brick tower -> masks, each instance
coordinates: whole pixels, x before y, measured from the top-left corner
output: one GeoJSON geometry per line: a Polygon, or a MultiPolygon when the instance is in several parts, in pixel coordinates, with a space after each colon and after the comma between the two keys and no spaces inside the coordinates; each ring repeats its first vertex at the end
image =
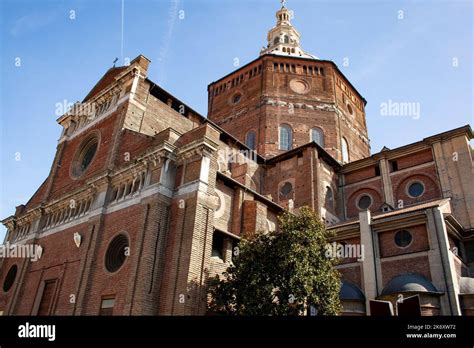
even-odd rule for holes
{"type": "Polygon", "coordinates": [[[300,35],[291,23],[292,12],[283,5],[276,13],[277,24],[267,33],[268,45],[261,50],[259,57],[246,65],[208,85],[208,117],[237,138],[267,158],[313,141],[317,142],[338,161],[347,162],[367,157],[370,153],[370,149],[365,117],[365,100],[346,78],[332,61],[323,60],[304,52],[300,45],[300,35]]]}

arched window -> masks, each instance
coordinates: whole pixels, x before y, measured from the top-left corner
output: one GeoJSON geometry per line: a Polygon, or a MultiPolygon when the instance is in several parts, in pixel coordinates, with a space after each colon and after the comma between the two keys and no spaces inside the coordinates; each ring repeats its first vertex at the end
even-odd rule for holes
{"type": "Polygon", "coordinates": [[[349,152],[347,140],[344,138],[342,138],[342,159],[343,163],[345,163],[349,162],[349,152]]]}
{"type": "Polygon", "coordinates": [[[279,44],[280,40],[280,38],[279,37],[275,37],[274,42],[275,45],[279,44]]]}
{"type": "Polygon", "coordinates": [[[325,201],[325,205],[326,209],[331,210],[333,210],[334,206],[334,201],[332,189],[328,186],[326,188],[325,201]]]}
{"type": "Polygon", "coordinates": [[[289,43],[289,37],[290,36],[286,35],[284,37],[284,43],[289,43]]]}
{"type": "Polygon", "coordinates": [[[313,141],[315,142],[322,147],[324,147],[324,136],[323,131],[319,128],[312,128],[310,132],[311,141],[313,141]]]}
{"type": "Polygon", "coordinates": [[[247,133],[245,143],[250,149],[255,150],[256,146],[256,135],[255,131],[252,130],[247,133]]]}
{"type": "Polygon", "coordinates": [[[290,150],[292,147],[292,132],[291,128],[287,125],[281,125],[279,131],[279,149],[282,150],[290,150]]]}

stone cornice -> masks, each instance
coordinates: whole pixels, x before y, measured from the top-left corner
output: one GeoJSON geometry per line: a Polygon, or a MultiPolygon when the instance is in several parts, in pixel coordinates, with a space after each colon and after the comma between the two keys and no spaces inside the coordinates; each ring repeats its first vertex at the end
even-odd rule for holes
{"type": "Polygon", "coordinates": [[[389,160],[394,159],[419,152],[425,150],[430,149],[433,143],[447,140],[456,137],[465,136],[469,139],[473,139],[473,134],[470,125],[461,127],[445,132],[428,137],[420,141],[402,146],[394,149],[381,151],[372,155],[369,157],[345,164],[341,170],[341,173],[345,173],[372,165],[382,159],[386,159],[389,160]]]}
{"type": "Polygon", "coordinates": [[[146,155],[138,161],[136,161],[125,167],[123,167],[116,171],[109,170],[87,181],[85,185],[78,189],[68,193],[58,198],[42,204],[38,207],[36,207],[25,212],[19,217],[11,216],[3,220],[2,223],[8,228],[13,226],[12,224],[17,223],[20,221],[33,221],[45,213],[49,213],[58,209],[68,206],[71,199],[79,201],[87,198],[91,198],[99,191],[101,187],[105,186],[117,176],[127,173],[127,177],[132,177],[141,171],[148,169],[148,163],[153,163],[154,159],[153,155],[162,152],[161,156],[166,157],[166,153],[161,147],[152,153],[146,155]]]}
{"type": "MultiPolygon", "coordinates": [[[[76,111],[80,111],[87,105],[96,103],[101,104],[107,100],[115,95],[120,95],[124,87],[115,82],[113,85],[107,88],[100,93],[83,104],[79,101],[74,104],[73,109],[76,107],[76,111]]],[[[70,111],[68,111],[56,120],[59,124],[63,125],[65,122],[69,122],[72,120],[77,120],[81,117],[86,117],[79,113],[79,115],[70,111]]]]}
{"type": "Polygon", "coordinates": [[[426,223],[426,210],[422,210],[418,211],[410,212],[399,215],[396,215],[374,221],[372,224],[374,232],[383,232],[389,230],[397,229],[405,227],[412,226],[415,224],[422,224],[426,223]]]}
{"type": "Polygon", "coordinates": [[[341,119],[346,125],[352,131],[364,142],[369,145],[370,141],[367,134],[362,133],[352,125],[353,121],[351,120],[343,113],[338,105],[332,102],[318,101],[315,103],[307,104],[309,103],[294,102],[296,103],[281,100],[281,98],[273,98],[268,96],[264,96],[261,101],[261,105],[266,105],[280,107],[292,107],[296,109],[316,110],[317,111],[332,112],[336,113],[337,117],[341,119]]]}
{"type": "Polygon", "coordinates": [[[206,136],[205,137],[191,142],[177,149],[176,154],[178,158],[178,162],[184,159],[188,159],[196,155],[201,155],[212,156],[218,149],[219,145],[211,139],[206,136]]]}
{"type": "Polygon", "coordinates": [[[14,216],[10,216],[1,221],[2,224],[9,230],[10,230],[14,229],[16,222],[16,217],[14,216]]]}

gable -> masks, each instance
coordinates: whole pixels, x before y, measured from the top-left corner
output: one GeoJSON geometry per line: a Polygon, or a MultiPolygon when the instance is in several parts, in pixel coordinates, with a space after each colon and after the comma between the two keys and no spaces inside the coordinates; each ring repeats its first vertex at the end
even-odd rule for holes
{"type": "Polygon", "coordinates": [[[124,67],[113,67],[109,69],[95,85],[87,95],[84,99],[83,102],[85,102],[90,99],[91,99],[110,84],[114,82],[115,81],[115,77],[128,68],[127,66],[122,66],[124,67]]]}
{"type": "Polygon", "coordinates": [[[26,204],[26,209],[30,209],[35,207],[39,205],[42,201],[46,192],[47,185],[49,176],[43,182],[26,204]]]}

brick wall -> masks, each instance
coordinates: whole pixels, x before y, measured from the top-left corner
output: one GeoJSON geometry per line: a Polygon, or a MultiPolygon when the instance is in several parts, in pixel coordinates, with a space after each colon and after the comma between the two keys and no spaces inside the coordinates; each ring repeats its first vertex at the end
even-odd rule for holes
{"type": "MultiPolygon", "coordinates": [[[[359,246],[360,244],[360,237],[355,237],[351,238],[347,238],[343,240],[337,240],[338,243],[345,244],[351,246],[359,246]]],[[[357,257],[344,257],[346,258],[342,258],[340,264],[344,264],[357,262],[357,257]]]]}
{"type": "Polygon", "coordinates": [[[390,280],[394,277],[401,274],[412,273],[416,273],[422,275],[427,279],[431,281],[431,275],[430,271],[429,260],[427,256],[420,256],[416,257],[410,257],[402,259],[387,261],[382,261],[382,273],[383,287],[385,287],[390,280]]]}
{"type": "Polygon", "coordinates": [[[124,127],[137,132],[152,136],[168,128],[172,128],[182,133],[186,132],[197,126],[197,124],[172,108],[165,103],[149,93],[150,87],[150,82],[140,79],[137,88],[135,97],[142,106],[140,107],[134,104],[130,104],[128,108],[126,117],[124,121],[124,127]]]}
{"type": "Polygon", "coordinates": [[[426,227],[426,225],[418,225],[409,227],[403,229],[409,231],[412,236],[412,240],[410,244],[406,247],[402,248],[396,245],[394,240],[395,234],[402,229],[400,229],[390,231],[382,232],[378,234],[379,238],[379,246],[382,259],[384,257],[413,253],[421,251],[429,250],[430,247],[426,227]]]}
{"type": "Polygon", "coordinates": [[[407,168],[414,167],[414,166],[426,163],[433,161],[433,156],[432,151],[431,149],[427,149],[422,151],[421,151],[405,156],[397,158],[396,159],[396,160],[398,164],[398,170],[401,170],[407,168]]]}
{"type": "Polygon", "coordinates": [[[352,218],[358,216],[360,210],[357,205],[360,197],[364,195],[369,195],[372,199],[372,203],[368,210],[375,212],[380,211],[381,208],[384,202],[383,198],[382,183],[381,179],[377,179],[375,180],[358,185],[354,185],[344,189],[344,193],[346,198],[346,208],[347,218],[352,218]]]}
{"type": "Polygon", "coordinates": [[[401,173],[396,172],[391,174],[391,179],[395,201],[397,205],[400,200],[402,201],[404,206],[430,200],[434,199],[441,198],[441,193],[437,176],[436,170],[434,165],[426,167],[405,171],[401,173]],[[411,197],[408,193],[408,186],[414,182],[421,182],[424,187],[424,193],[419,197],[411,197]]]}
{"type": "Polygon", "coordinates": [[[87,287],[83,313],[94,314],[98,315],[102,296],[115,295],[114,315],[125,314],[125,309],[129,282],[133,275],[133,261],[141,257],[135,250],[136,243],[139,243],[139,236],[142,232],[144,223],[145,214],[145,206],[141,205],[137,205],[109,214],[104,217],[103,225],[98,232],[97,249],[92,266],[88,272],[90,272],[87,287]],[[107,249],[110,243],[117,235],[122,233],[126,235],[129,241],[130,255],[120,269],[112,274],[106,270],[104,262],[107,249]]]}
{"type": "Polygon", "coordinates": [[[341,274],[343,280],[346,280],[356,285],[361,289],[364,287],[362,287],[361,270],[361,266],[359,265],[354,265],[356,266],[352,267],[337,268],[338,270],[341,274]]]}
{"type": "Polygon", "coordinates": [[[356,170],[345,174],[345,184],[348,185],[368,179],[375,177],[376,177],[375,166],[369,166],[361,169],[356,170]]]}
{"type": "Polygon", "coordinates": [[[3,280],[11,265],[15,264],[19,266],[19,270],[13,287],[6,293],[2,292],[0,304],[3,302],[3,306],[10,304],[15,291],[16,286],[18,286],[18,299],[15,307],[10,309],[14,313],[20,315],[27,315],[34,314],[33,309],[35,301],[41,300],[41,287],[43,282],[47,280],[57,279],[57,283],[53,298],[53,306],[52,313],[58,315],[72,315],[75,303],[70,303],[71,295],[77,296],[75,289],[80,260],[84,257],[85,253],[84,245],[87,245],[89,237],[87,228],[87,224],[82,224],[52,235],[46,236],[35,242],[31,240],[26,244],[37,244],[43,247],[43,253],[41,258],[35,262],[31,262],[26,259],[17,259],[13,258],[7,259],[2,266],[0,276],[3,285],[3,280]],[[75,232],[79,232],[82,237],[82,248],[77,248],[73,238],[75,232]],[[22,263],[26,266],[24,276],[20,273],[22,263]]]}
{"type": "Polygon", "coordinates": [[[288,199],[293,199],[295,208],[303,206],[307,206],[315,208],[318,206],[317,201],[317,176],[315,168],[317,161],[317,152],[310,147],[302,152],[282,161],[277,162],[267,167],[263,177],[263,195],[271,194],[273,200],[283,206],[288,206],[288,199]],[[293,192],[286,196],[282,196],[280,189],[286,182],[290,182],[293,186],[293,192]],[[310,172],[314,172],[312,183],[310,172]]]}
{"type": "Polygon", "coordinates": [[[362,109],[352,115],[344,108],[339,108],[346,121],[340,122],[335,110],[326,110],[314,107],[322,102],[328,105],[336,103],[335,87],[336,75],[341,78],[340,74],[335,71],[332,64],[323,61],[305,60],[296,58],[266,55],[260,58],[243,68],[208,86],[209,98],[208,117],[243,142],[245,142],[246,135],[251,129],[257,133],[257,151],[267,157],[283,152],[279,148],[279,126],[285,124],[291,127],[293,134],[293,148],[310,142],[310,130],[316,127],[324,132],[324,148],[336,158],[341,160],[341,136],[348,140],[351,161],[369,155],[369,146],[361,140],[359,134],[367,135],[364,112],[361,100],[357,98],[357,103],[362,109]],[[307,90],[303,91],[294,90],[292,84],[295,80],[307,86],[307,90]],[[234,104],[236,94],[240,96],[240,100],[234,104]],[[256,68],[258,72],[256,75],[249,74],[256,68]]]}
{"type": "Polygon", "coordinates": [[[120,111],[117,111],[82,134],[59,146],[64,146],[58,168],[55,177],[52,178],[53,182],[51,192],[49,199],[53,199],[73,190],[82,187],[86,181],[106,169],[113,147],[114,140],[113,135],[116,128],[120,115],[120,111]],[[99,137],[100,141],[95,155],[90,165],[83,174],[78,178],[71,177],[71,166],[76,157],[77,153],[81,148],[83,142],[91,133],[96,133],[99,137]]]}
{"type": "Polygon", "coordinates": [[[120,137],[115,164],[118,166],[125,165],[133,161],[151,146],[153,142],[153,138],[149,136],[131,131],[127,129],[123,129],[120,137]]]}

